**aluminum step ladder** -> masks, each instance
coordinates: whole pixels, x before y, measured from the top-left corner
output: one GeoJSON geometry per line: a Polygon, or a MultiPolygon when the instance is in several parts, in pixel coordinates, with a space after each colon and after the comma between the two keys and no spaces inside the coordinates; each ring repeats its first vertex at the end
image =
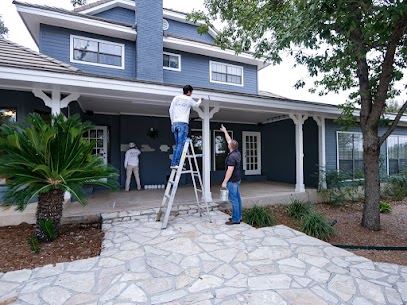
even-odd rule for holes
{"type": "Polygon", "coordinates": [[[157,216],[156,221],[160,221],[162,215],[164,214],[164,219],[162,223],[162,229],[166,229],[176,194],[179,182],[182,174],[191,174],[196,199],[200,216],[202,217],[202,210],[206,210],[209,222],[211,222],[208,203],[204,192],[202,180],[198,166],[197,157],[203,157],[203,154],[195,154],[191,138],[187,138],[184,145],[179,165],[177,169],[172,169],[171,174],[166,187],[164,196],[157,216]],[[185,159],[188,160],[189,169],[184,169],[185,159]],[[202,203],[199,197],[199,192],[203,201],[202,203]],[[199,185],[196,185],[198,181],[199,185]]]}

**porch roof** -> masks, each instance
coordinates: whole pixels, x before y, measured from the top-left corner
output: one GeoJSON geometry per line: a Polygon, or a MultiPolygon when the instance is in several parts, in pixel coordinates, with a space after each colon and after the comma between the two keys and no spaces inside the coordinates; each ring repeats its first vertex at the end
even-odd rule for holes
{"type": "MultiPolygon", "coordinates": [[[[97,113],[124,114],[166,115],[169,104],[173,96],[180,94],[182,85],[97,75],[83,72],[76,68],[44,55],[23,47],[4,39],[0,39],[0,89],[6,89],[28,91],[39,89],[46,91],[58,90],[63,94],[77,93],[81,96],[79,102],[84,110],[92,110],[97,113]],[[140,109],[148,112],[139,114],[140,109]],[[152,112],[155,108],[157,112],[152,112]]],[[[210,98],[209,103],[214,106],[218,105],[223,109],[229,109],[229,116],[238,113],[252,123],[269,122],[279,118],[284,119],[283,115],[294,113],[299,113],[311,115],[320,115],[330,119],[340,116],[341,111],[334,105],[290,99],[282,97],[259,94],[249,94],[199,87],[195,87],[194,97],[210,98]]],[[[403,116],[401,122],[407,122],[407,116],[403,116]]]]}

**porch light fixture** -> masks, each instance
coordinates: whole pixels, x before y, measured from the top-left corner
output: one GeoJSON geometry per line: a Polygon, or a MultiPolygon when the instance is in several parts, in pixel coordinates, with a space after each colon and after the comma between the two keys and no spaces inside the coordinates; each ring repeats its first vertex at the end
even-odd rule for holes
{"type": "Polygon", "coordinates": [[[147,136],[153,139],[159,138],[158,137],[159,132],[158,129],[153,128],[152,126],[148,131],[147,134],[147,136]]]}

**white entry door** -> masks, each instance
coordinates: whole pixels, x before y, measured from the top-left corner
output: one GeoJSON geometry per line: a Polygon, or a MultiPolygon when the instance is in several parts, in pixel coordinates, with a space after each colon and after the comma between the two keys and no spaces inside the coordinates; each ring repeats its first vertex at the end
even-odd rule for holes
{"type": "Polygon", "coordinates": [[[95,142],[95,146],[92,153],[100,157],[104,162],[106,164],[108,159],[107,152],[108,135],[108,131],[106,126],[97,126],[92,129],[88,131],[83,135],[85,139],[87,139],[90,143],[90,141],[94,141],[95,142]]]}
{"type": "Polygon", "coordinates": [[[245,175],[261,175],[261,132],[242,132],[243,143],[243,147],[242,151],[243,155],[243,168],[245,171],[245,175]]]}

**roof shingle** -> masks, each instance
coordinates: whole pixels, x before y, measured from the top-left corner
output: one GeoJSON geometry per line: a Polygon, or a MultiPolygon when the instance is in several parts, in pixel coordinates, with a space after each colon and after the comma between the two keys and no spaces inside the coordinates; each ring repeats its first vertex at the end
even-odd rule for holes
{"type": "Polygon", "coordinates": [[[78,72],[81,71],[77,68],[53,58],[49,57],[45,55],[34,51],[28,48],[22,46],[3,38],[0,38],[0,66],[5,67],[24,68],[34,70],[41,70],[57,72],[78,72]]]}

